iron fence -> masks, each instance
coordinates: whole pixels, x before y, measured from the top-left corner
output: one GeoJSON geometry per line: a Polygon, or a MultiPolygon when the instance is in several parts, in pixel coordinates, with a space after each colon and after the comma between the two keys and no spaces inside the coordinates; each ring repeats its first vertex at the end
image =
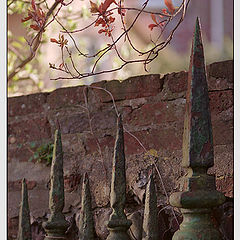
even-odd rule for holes
{"type": "MultiPolygon", "coordinates": [[[[188,78],[188,87],[186,97],[186,110],[184,126],[183,145],[183,154],[182,167],[187,168],[190,172],[185,178],[186,191],[174,193],[170,196],[170,205],[180,208],[183,215],[183,220],[178,231],[173,236],[173,240],[193,240],[197,239],[206,240],[218,240],[222,239],[220,233],[211,220],[211,211],[213,207],[220,205],[225,201],[224,195],[216,190],[215,183],[215,176],[211,176],[207,174],[207,170],[214,165],[212,131],[209,107],[209,100],[203,49],[199,19],[197,19],[195,29],[192,45],[192,50],[188,78]]],[[[107,226],[109,233],[107,240],[130,240],[131,238],[128,231],[132,223],[127,217],[124,211],[126,199],[126,183],[124,141],[123,126],[120,114],[117,119],[117,131],[113,158],[110,203],[112,211],[107,226]]],[[[50,180],[49,204],[50,214],[48,221],[43,223],[43,227],[46,233],[45,240],[67,239],[66,234],[69,224],[62,212],[64,207],[63,153],[62,151],[61,134],[60,128],[55,131],[55,138],[52,163],[51,167],[50,180]]],[[[142,228],[142,240],[159,240],[159,234],[157,200],[155,185],[152,172],[149,179],[146,189],[144,216],[142,228]]],[[[88,176],[86,172],[83,179],[82,194],[81,211],[79,223],[79,240],[95,240],[95,233],[91,201],[91,194],[88,176]]],[[[19,217],[19,225],[18,240],[31,240],[30,216],[26,183],[25,179],[22,180],[22,199],[19,217]]]]}

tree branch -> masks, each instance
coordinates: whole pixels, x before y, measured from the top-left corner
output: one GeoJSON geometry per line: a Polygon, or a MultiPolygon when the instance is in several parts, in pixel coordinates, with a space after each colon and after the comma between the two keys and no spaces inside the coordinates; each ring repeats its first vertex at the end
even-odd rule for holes
{"type": "Polygon", "coordinates": [[[39,47],[41,43],[42,35],[48,19],[53,12],[56,8],[60,2],[59,1],[55,1],[51,8],[49,10],[47,14],[46,13],[46,18],[44,26],[42,27],[34,38],[32,42],[31,43],[30,47],[31,51],[30,55],[24,60],[10,73],[8,77],[8,81],[11,81],[15,75],[19,73],[24,66],[28,63],[34,58],[39,47]]]}

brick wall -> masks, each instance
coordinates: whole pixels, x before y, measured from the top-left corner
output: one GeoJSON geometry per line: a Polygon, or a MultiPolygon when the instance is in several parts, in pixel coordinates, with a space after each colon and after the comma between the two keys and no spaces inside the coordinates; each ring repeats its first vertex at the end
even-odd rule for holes
{"type": "MultiPolygon", "coordinates": [[[[180,177],[184,174],[184,170],[180,167],[181,155],[187,73],[181,72],[161,76],[157,74],[133,77],[121,82],[116,80],[110,81],[104,81],[92,84],[90,89],[83,86],[58,89],[49,93],[42,93],[10,98],[8,100],[8,208],[9,234],[13,239],[16,234],[18,210],[20,199],[20,181],[24,176],[28,182],[30,207],[33,218],[42,217],[48,212],[48,184],[50,168],[43,163],[29,162],[30,157],[34,154],[36,147],[53,141],[53,135],[57,120],[61,126],[64,155],[65,196],[66,202],[64,211],[69,214],[76,212],[80,205],[79,185],[84,172],[88,172],[93,196],[93,204],[95,208],[95,218],[97,222],[97,234],[104,239],[106,232],[101,222],[109,212],[109,199],[111,172],[111,165],[116,128],[116,112],[110,96],[102,88],[112,93],[118,110],[122,114],[125,130],[125,149],[126,155],[128,190],[127,199],[130,213],[141,206],[146,182],[147,172],[152,162],[151,152],[158,155],[158,165],[168,194],[181,188],[180,177]],[[91,120],[91,129],[89,125],[89,116],[91,120]],[[137,137],[141,144],[132,135],[137,137]],[[35,149],[30,147],[35,144],[35,149]],[[150,154],[146,154],[145,148],[150,154]]],[[[233,61],[226,61],[211,64],[207,67],[210,103],[212,119],[215,160],[215,166],[208,172],[216,174],[217,189],[229,197],[233,197],[233,61]]],[[[163,187],[156,176],[159,203],[164,205],[166,202],[163,187]]]]}

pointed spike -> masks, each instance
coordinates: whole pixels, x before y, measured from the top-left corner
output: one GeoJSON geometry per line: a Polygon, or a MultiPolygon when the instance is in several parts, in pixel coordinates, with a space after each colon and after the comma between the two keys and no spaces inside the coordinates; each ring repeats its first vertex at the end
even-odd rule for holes
{"type": "Polygon", "coordinates": [[[192,43],[192,50],[189,70],[188,79],[188,88],[186,96],[186,108],[184,128],[183,145],[183,160],[182,165],[185,167],[191,167],[195,168],[197,167],[208,168],[213,166],[213,151],[212,130],[210,113],[209,108],[209,102],[207,81],[205,67],[203,47],[202,43],[201,34],[201,29],[198,17],[196,21],[194,36],[192,43]]]}
{"type": "Polygon", "coordinates": [[[182,165],[188,169],[188,175],[184,177],[185,192],[181,192],[173,193],[170,197],[169,201],[172,206],[180,208],[183,215],[183,221],[180,226],[180,229],[174,233],[173,240],[188,239],[209,239],[220,240],[222,237],[212,220],[212,209],[217,206],[221,205],[225,200],[224,195],[216,190],[215,181],[215,175],[207,175],[207,169],[214,165],[213,150],[212,131],[210,114],[207,82],[202,41],[201,36],[201,30],[199,20],[197,18],[192,45],[192,51],[188,79],[188,88],[186,98],[186,109],[184,126],[183,145],[183,160],[182,165]]]}
{"type": "Polygon", "coordinates": [[[146,191],[145,206],[144,212],[143,227],[143,233],[142,231],[143,240],[159,240],[158,219],[157,199],[155,185],[153,177],[153,176],[152,172],[149,177],[149,181],[147,185],[146,191]]]}
{"type": "Polygon", "coordinates": [[[28,192],[25,178],[23,178],[22,181],[22,199],[20,207],[19,216],[19,221],[18,238],[16,239],[21,240],[32,240],[31,228],[30,219],[30,214],[28,200],[28,192]]]}
{"type": "Polygon", "coordinates": [[[92,212],[91,199],[91,194],[90,190],[89,181],[87,173],[85,173],[83,181],[82,192],[81,212],[79,224],[79,240],[94,240],[95,231],[94,230],[94,224],[92,212]]]}
{"type": "Polygon", "coordinates": [[[84,184],[88,184],[89,186],[89,180],[87,172],[85,172],[83,182],[84,184]]]}
{"type": "Polygon", "coordinates": [[[55,131],[55,139],[53,152],[53,156],[51,168],[51,181],[50,202],[50,208],[53,212],[58,211],[62,211],[64,207],[64,192],[63,171],[63,155],[61,137],[61,132],[59,129],[55,131]]]}
{"type": "Polygon", "coordinates": [[[51,169],[50,176],[51,181],[51,185],[49,195],[49,208],[51,213],[50,217],[47,222],[43,222],[43,227],[47,233],[45,240],[50,240],[54,239],[58,237],[64,238],[66,231],[70,224],[66,221],[62,212],[64,207],[64,189],[63,166],[63,155],[60,129],[55,131],[55,136],[53,154],[51,169]]]}
{"type": "Polygon", "coordinates": [[[117,133],[114,150],[114,154],[113,165],[112,174],[111,195],[111,206],[117,208],[121,211],[123,211],[125,205],[126,195],[126,184],[125,163],[124,142],[124,140],[123,129],[121,116],[119,116],[117,120],[117,133]]]}
{"type": "Polygon", "coordinates": [[[131,225],[131,221],[127,219],[127,218],[124,212],[126,197],[126,181],[125,164],[124,141],[124,137],[121,114],[119,115],[117,121],[117,134],[115,143],[114,152],[112,172],[111,190],[110,197],[110,204],[113,211],[111,215],[107,226],[110,232],[109,236],[108,236],[107,240],[116,240],[114,239],[123,240],[129,240],[130,238],[127,233],[127,231],[131,225]]]}
{"type": "Polygon", "coordinates": [[[57,129],[60,130],[60,124],[58,118],[56,121],[57,129]]]}

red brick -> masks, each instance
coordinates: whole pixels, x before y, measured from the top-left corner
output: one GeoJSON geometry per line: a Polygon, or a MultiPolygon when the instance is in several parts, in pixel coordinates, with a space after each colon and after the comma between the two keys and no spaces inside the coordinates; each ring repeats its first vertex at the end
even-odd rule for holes
{"type": "MultiPolygon", "coordinates": [[[[13,181],[9,181],[8,184],[8,191],[20,191],[22,188],[22,179],[18,179],[20,180],[13,181]]],[[[37,182],[35,181],[30,181],[26,180],[27,188],[28,190],[32,190],[33,189],[37,186],[37,182]]]]}
{"type": "Polygon", "coordinates": [[[115,128],[117,123],[117,118],[116,113],[114,109],[109,109],[111,110],[99,111],[98,111],[92,114],[92,126],[93,130],[97,131],[98,130],[103,130],[108,129],[115,128]]]}
{"type": "MultiPolygon", "coordinates": [[[[165,149],[174,150],[181,149],[182,145],[182,137],[183,125],[181,129],[179,126],[177,126],[170,128],[154,129],[132,132],[129,133],[127,132],[124,133],[125,147],[125,151],[126,155],[139,154],[144,152],[144,148],[141,145],[136,139],[137,138],[147,150],[154,149],[158,150],[165,149]]],[[[98,138],[99,143],[102,151],[106,146],[113,149],[115,141],[115,136],[107,136],[103,138],[98,138]]],[[[96,139],[92,138],[86,139],[86,144],[87,154],[90,154],[94,152],[98,152],[98,147],[96,139]]]]}
{"type": "Polygon", "coordinates": [[[44,109],[44,105],[46,102],[47,93],[37,93],[39,94],[34,94],[23,96],[18,97],[14,97],[8,98],[8,116],[12,117],[13,116],[20,116],[28,114],[36,113],[40,113],[45,111],[44,109]]]}
{"type": "Polygon", "coordinates": [[[181,72],[169,74],[165,76],[165,80],[163,80],[168,82],[168,84],[169,90],[173,93],[178,93],[183,92],[187,90],[187,81],[188,73],[183,71],[181,71],[181,72]]]}
{"type": "Polygon", "coordinates": [[[125,149],[125,154],[128,155],[144,153],[146,151],[143,149],[148,147],[144,145],[146,144],[145,143],[144,139],[148,137],[147,134],[148,134],[147,131],[139,131],[137,132],[130,132],[130,134],[126,132],[124,133],[124,137],[125,143],[124,141],[125,149]],[[142,144],[143,146],[140,145],[142,144]]]}
{"type": "Polygon", "coordinates": [[[68,192],[71,192],[77,190],[81,182],[81,174],[72,174],[64,176],[64,190],[68,192]]]}
{"type": "MultiPolygon", "coordinates": [[[[132,77],[121,82],[117,81],[118,80],[108,81],[104,81],[97,83],[92,84],[91,86],[96,87],[100,87],[105,89],[109,91],[113,96],[116,102],[117,101],[127,99],[131,99],[152,96],[154,96],[161,92],[163,85],[163,79],[161,79],[159,74],[150,74],[152,75],[147,75],[132,77]]],[[[98,96],[101,102],[111,102],[112,100],[111,96],[103,90],[94,89],[95,94],[98,96]]]]}
{"type": "Polygon", "coordinates": [[[77,133],[87,131],[89,131],[89,122],[88,117],[86,113],[66,113],[66,115],[60,115],[56,117],[59,122],[62,134],[77,133]]]}
{"type": "Polygon", "coordinates": [[[8,217],[8,238],[11,239],[15,239],[17,238],[18,230],[19,218],[18,216],[13,218],[8,217]]]}
{"type": "MultiPolygon", "coordinates": [[[[185,109],[185,103],[184,105],[182,100],[178,100],[174,101],[167,101],[155,103],[144,104],[143,106],[127,114],[124,114],[124,121],[128,124],[135,126],[145,126],[155,124],[160,124],[168,122],[180,121],[183,122],[185,109]]],[[[129,112],[129,109],[125,109],[128,111],[129,112]]]]}
{"type": "Polygon", "coordinates": [[[233,82],[233,60],[228,60],[226,61],[218,62],[210,64],[208,67],[208,75],[215,78],[223,78],[227,79],[228,82],[231,83],[233,82]]]}
{"type": "Polygon", "coordinates": [[[216,178],[216,184],[217,190],[223,193],[224,193],[225,196],[229,197],[233,197],[233,177],[231,176],[227,177],[229,176],[225,176],[222,178],[216,178]]]}
{"type": "Polygon", "coordinates": [[[217,91],[211,92],[209,93],[210,105],[210,109],[211,113],[216,115],[222,112],[223,111],[228,109],[233,106],[233,90],[226,90],[224,91],[217,91]]]}
{"type": "Polygon", "coordinates": [[[213,141],[214,145],[225,145],[232,144],[233,142],[233,133],[234,135],[233,126],[233,120],[229,121],[216,121],[212,122],[213,134],[213,141]]]}
{"type": "Polygon", "coordinates": [[[27,147],[23,146],[20,145],[20,146],[11,147],[10,145],[8,148],[8,159],[9,163],[11,161],[16,162],[14,161],[21,162],[27,162],[30,158],[31,156],[32,158],[33,154],[27,147]]]}
{"type": "Polygon", "coordinates": [[[227,78],[220,78],[216,79],[216,78],[210,76],[208,79],[208,90],[211,91],[215,91],[224,90],[233,89],[233,82],[231,83],[229,83],[227,78]]]}
{"type": "Polygon", "coordinates": [[[51,110],[52,109],[57,109],[72,106],[77,104],[84,103],[84,96],[83,91],[85,88],[85,86],[76,86],[78,87],[59,88],[49,94],[47,98],[47,102],[51,110]]]}
{"type": "Polygon", "coordinates": [[[30,118],[27,120],[21,120],[23,121],[13,123],[8,125],[8,137],[15,137],[16,139],[16,143],[23,143],[27,141],[31,141],[51,138],[51,132],[50,125],[47,118],[45,117],[37,117],[35,118],[30,118]]]}
{"type": "MultiPolygon", "coordinates": [[[[51,116],[51,119],[54,119],[53,122],[56,122],[56,118],[59,123],[61,128],[62,134],[69,134],[86,132],[90,132],[90,124],[89,119],[87,113],[83,112],[84,113],[70,112],[61,112],[61,114],[60,114],[56,117],[56,115],[51,116]]],[[[90,113],[92,129],[95,131],[108,129],[113,128],[116,126],[116,115],[115,111],[110,109],[111,110],[99,111],[91,113],[90,113]]]]}
{"type": "Polygon", "coordinates": [[[113,149],[115,140],[115,137],[111,136],[106,136],[106,137],[95,139],[97,138],[92,137],[87,139],[86,142],[86,146],[87,154],[90,154],[95,152],[99,152],[99,151],[98,142],[101,148],[101,151],[103,151],[106,146],[113,149]]]}
{"type": "Polygon", "coordinates": [[[151,149],[156,149],[157,151],[162,149],[167,150],[177,150],[182,148],[182,136],[181,138],[182,133],[181,129],[177,131],[173,128],[164,128],[160,129],[152,129],[144,131],[133,132],[132,134],[137,137],[141,144],[137,141],[134,137],[127,133],[125,133],[125,153],[130,155],[133,154],[139,154],[144,152],[144,148],[140,145],[142,144],[145,147],[147,151],[151,149]]]}
{"type": "MultiPolygon", "coordinates": [[[[126,97],[126,99],[131,99],[145,97],[154,96],[161,92],[163,85],[163,79],[161,79],[159,74],[149,74],[151,75],[147,75],[132,77],[122,82],[122,92],[124,92],[126,97]]],[[[111,89],[107,87],[107,89],[111,90],[111,89]]],[[[115,89],[116,92],[119,89],[115,89]]]]}

